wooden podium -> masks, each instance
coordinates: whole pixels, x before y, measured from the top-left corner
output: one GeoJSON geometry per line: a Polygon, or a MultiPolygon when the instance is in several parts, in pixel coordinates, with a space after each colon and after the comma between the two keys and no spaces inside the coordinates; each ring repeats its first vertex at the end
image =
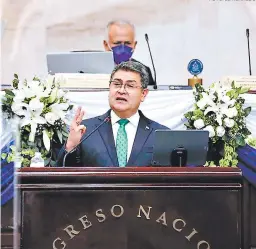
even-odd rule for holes
{"type": "Polygon", "coordinates": [[[60,249],[92,249],[119,249],[123,248],[132,249],[163,249],[167,248],[184,249],[234,249],[247,248],[244,231],[248,232],[243,225],[246,218],[243,205],[243,180],[240,170],[236,168],[170,168],[140,167],[138,168],[24,168],[18,172],[18,188],[20,195],[20,207],[18,220],[17,241],[21,248],[30,249],[43,249],[47,248],[60,249]]]}

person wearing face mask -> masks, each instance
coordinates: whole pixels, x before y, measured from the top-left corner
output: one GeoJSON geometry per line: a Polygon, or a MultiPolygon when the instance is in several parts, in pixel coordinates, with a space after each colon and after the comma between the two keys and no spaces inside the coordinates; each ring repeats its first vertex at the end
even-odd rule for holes
{"type": "Polygon", "coordinates": [[[67,141],[59,153],[57,161],[57,166],[108,167],[145,166],[152,166],[152,159],[154,139],[154,131],[157,129],[168,129],[168,128],[154,121],[147,118],[139,109],[140,105],[145,99],[149,91],[147,87],[149,79],[147,71],[141,63],[132,61],[127,61],[116,65],[110,77],[109,90],[109,103],[110,109],[104,114],[100,116],[83,120],[84,111],[79,107],[70,127],[70,132],[67,141]],[[89,134],[93,134],[85,140],[80,141],[89,134]]]}
{"type": "MultiPolygon", "coordinates": [[[[106,33],[106,40],[103,41],[103,46],[104,44],[105,51],[113,51],[113,53],[115,64],[119,64],[122,62],[130,60],[137,62],[139,62],[138,61],[132,58],[133,53],[136,47],[137,42],[135,39],[135,29],[134,25],[127,21],[115,20],[117,21],[112,21],[108,23],[106,33]]],[[[147,85],[155,85],[150,68],[144,65],[140,62],[138,63],[140,63],[145,67],[149,76],[149,84],[147,85]]]]}

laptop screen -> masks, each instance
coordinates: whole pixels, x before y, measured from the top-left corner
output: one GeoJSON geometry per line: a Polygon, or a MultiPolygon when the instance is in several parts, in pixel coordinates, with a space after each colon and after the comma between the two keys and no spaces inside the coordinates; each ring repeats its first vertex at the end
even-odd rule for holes
{"type": "Polygon", "coordinates": [[[202,166],[205,164],[207,156],[209,137],[209,132],[201,130],[183,130],[179,131],[171,130],[155,130],[155,140],[154,144],[153,153],[152,164],[159,166],[202,166]]]}
{"type": "Polygon", "coordinates": [[[49,74],[64,73],[78,73],[101,74],[111,74],[111,73],[115,66],[112,51],[108,52],[85,51],[87,52],[73,52],[55,53],[51,53],[47,54],[47,65],[49,74]]]}

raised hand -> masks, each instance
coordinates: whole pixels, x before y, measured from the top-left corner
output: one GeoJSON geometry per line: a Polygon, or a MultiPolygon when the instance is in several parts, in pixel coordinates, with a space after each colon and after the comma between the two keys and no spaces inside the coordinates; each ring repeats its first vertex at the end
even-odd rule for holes
{"type": "Polygon", "coordinates": [[[65,150],[69,152],[70,151],[79,144],[80,141],[82,137],[85,133],[86,132],[86,128],[83,124],[82,126],[81,124],[84,114],[84,112],[81,107],[79,107],[76,112],[75,116],[71,124],[70,128],[70,132],[67,141],[65,150]]]}

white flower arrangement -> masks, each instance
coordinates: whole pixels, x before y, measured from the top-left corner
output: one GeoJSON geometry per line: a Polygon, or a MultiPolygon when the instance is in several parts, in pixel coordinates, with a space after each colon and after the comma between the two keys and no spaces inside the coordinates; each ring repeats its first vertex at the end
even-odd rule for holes
{"type": "MultiPolygon", "coordinates": [[[[53,77],[46,80],[42,80],[35,78],[31,81],[24,80],[23,82],[19,80],[17,75],[15,73],[12,88],[6,90],[2,100],[2,110],[4,118],[11,120],[15,118],[18,118],[20,125],[22,166],[29,166],[31,158],[33,157],[36,151],[40,151],[45,161],[45,165],[49,165],[54,166],[55,162],[54,163],[53,143],[61,144],[64,138],[67,138],[68,132],[66,127],[67,121],[66,116],[69,110],[71,110],[73,106],[69,104],[69,101],[66,97],[66,93],[59,88],[59,84],[53,77]]],[[[2,155],[2,157],[7,157],[7,161],[14,161],[14,152],[7,155],[2,155]]]]}
{"type": "Polygon", "coordinates": [[[243,109],[244,100],[241,96],[241,94],[246,93],[249,89],[243,89],[240,87],[235,87],[234,82],[230,87],[219,82],[211,85],[208,89],[204,89],[201,85],[197,84],[194,93],[196,103],[193,110],[186,113],[185,116],[187,120],[186,127],[189,129],[208,130],[210,139],[209,148],[211,150],[216,149],[219,156],[218,160],[215,158],[210,157],[210,159],[207,163],[207,165],[217,165],[226,167],[231,166],[237,166],[238,163],[236,150],[239,146],[243,146],[246,144],[245,139],[251,134],[246,125],[246,118],[249,114],[251,110],[251,106],[243,109]]]}

